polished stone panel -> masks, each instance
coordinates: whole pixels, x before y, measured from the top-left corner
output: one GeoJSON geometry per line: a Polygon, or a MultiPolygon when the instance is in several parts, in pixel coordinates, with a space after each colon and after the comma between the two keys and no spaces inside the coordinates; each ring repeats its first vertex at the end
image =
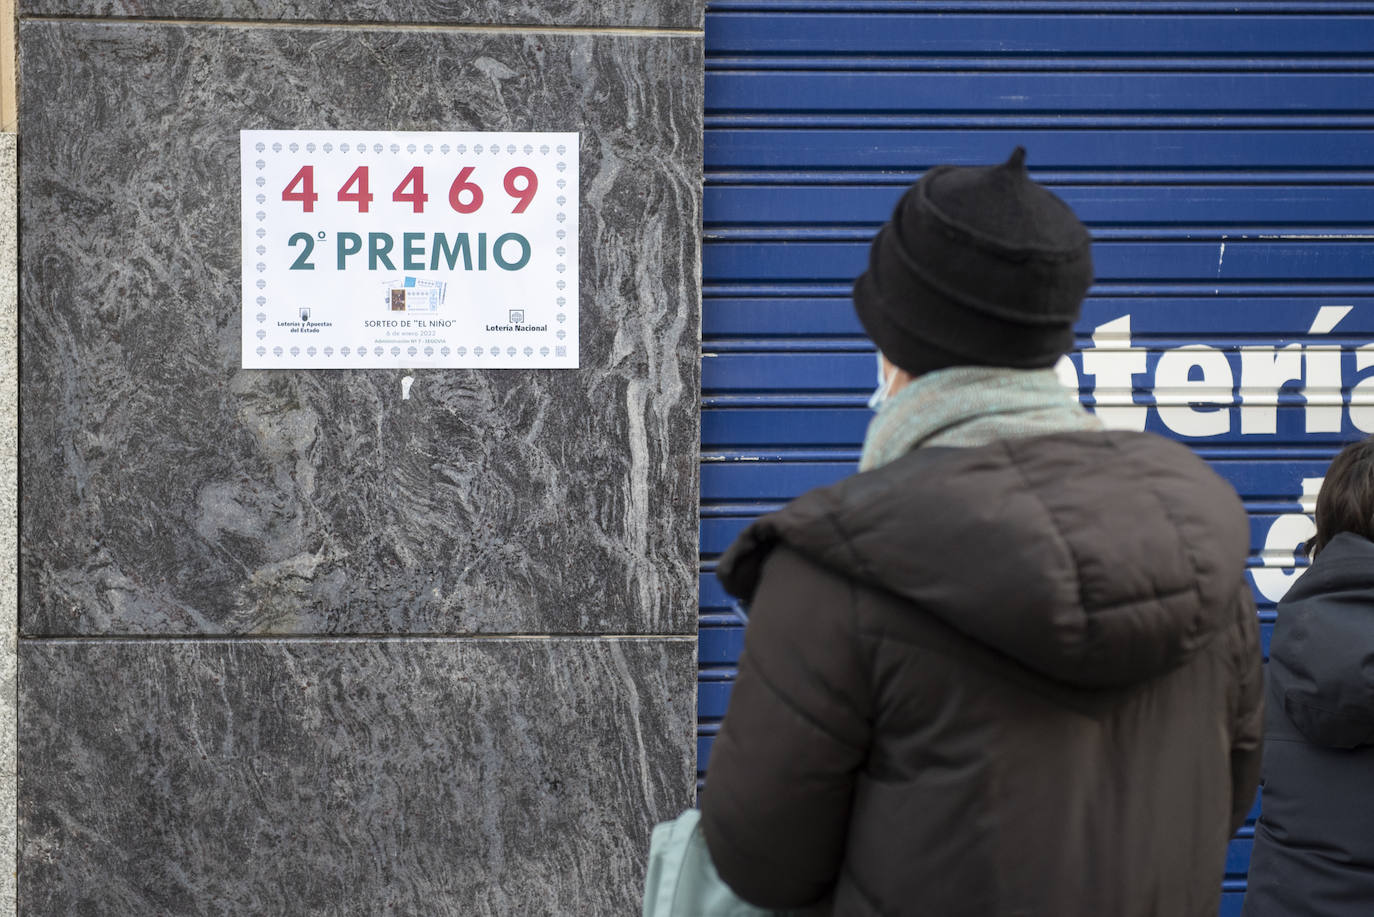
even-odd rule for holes
{"type": "Polygon", "coordinates": [[[695,629],[702,47],[699,37],[615,34],[276,29],[30,20],[21,24],[21,176],[22,630],[25,634],[410,633],[692,633],[695,629]],[[401,371],[242,371],[239,367],[238,139],[239,128],[455,130],[581,130],[581,370],[571,371],[419,370],[407,401],[401,400],[401,371]]]}
{"type": "Polygon", "coordinates": [[[16,786],[15,781],[16,702],[15,685],[17,623],[18,553],[18,449],[17,372],[18,338],[17,307],[17,214],[16,139],[13,133],[0,133],[0,558],[4,558],[0,568],[0,914],[13,913],[15,897],[14,867],[16,786]]]}
{"type": "Polygon", "coordinates": [[[502,24],[701,29],[705,0],[18,0],[21,16],[68,15],[111,17],[160,17],[205,19],[264,20],[446,24],[502,24]]]}
{"type": "Polygon", "coordinates": [[[310,641],[25,641],[21,649],[21,798],[20,903],[24,914],[543,915],[626,915],[638,912],[650,827],[692,803],[694,708],[695,644],[691,638],[641,639],[310,641]]]}

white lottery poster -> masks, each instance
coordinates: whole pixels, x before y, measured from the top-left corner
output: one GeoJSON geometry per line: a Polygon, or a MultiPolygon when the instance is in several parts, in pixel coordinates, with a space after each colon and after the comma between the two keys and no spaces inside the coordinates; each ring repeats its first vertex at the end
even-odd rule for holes
{"type": "Polygon", "coordinates": [[[242,272],[243,282],[242,365],[246,368],[576,368],[578,364],[578,133],[508,132],[248,131],[241,131],[242,272]]]}

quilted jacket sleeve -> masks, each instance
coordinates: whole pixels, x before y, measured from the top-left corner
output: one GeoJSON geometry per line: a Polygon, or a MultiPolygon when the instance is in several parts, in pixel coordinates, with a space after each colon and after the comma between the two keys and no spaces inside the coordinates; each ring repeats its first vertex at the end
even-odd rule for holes
{"type": "Polygon", "coordinates": [[[755,594],[739,671],[726,716],[712,750],[702,806],[702,826],[712,858],[723,880],[746,900],[761,907],[798,908],[825,898],[837,878],[843,858],[855,776],[867,756],[871,720],[868,672],[855,630],[853,584],[782,546],[770,554],[755,594]]]}
{"type": "Polygon", "coordinates": [[[1231,765],[1232,777],[1232,807],[1231,830],[1233,834],[1243,823],[1252,806],[1260,778],[1263,725],[1263,682],[1262,655],[1254,599],[1248,584],[1242,584],[1236,603],[1234,667],[1237,681],[1233,710],[1231,765]]]}

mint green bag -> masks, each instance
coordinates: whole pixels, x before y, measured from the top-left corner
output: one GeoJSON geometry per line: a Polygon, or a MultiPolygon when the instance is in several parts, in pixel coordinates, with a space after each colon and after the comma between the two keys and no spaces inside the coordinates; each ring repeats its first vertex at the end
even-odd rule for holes
{"type": "Polygon", "coordinates": [[[772,917],[786,913],[755,907],[742,900],[721,880],[710,858],[700,826],[700,811],[691,808],[676,819],[656,825],[652,831],[642,917],[772,917]]]}

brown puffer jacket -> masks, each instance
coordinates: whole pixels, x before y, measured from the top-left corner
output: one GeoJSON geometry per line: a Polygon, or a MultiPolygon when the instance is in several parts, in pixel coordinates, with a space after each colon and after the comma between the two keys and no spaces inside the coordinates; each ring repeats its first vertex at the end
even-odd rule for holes
{"type": "Polygon", "coordinates": [[[719,574],[728,591],[753,603],[729,711],[713,748],[702,806],[705,838],[720,874],[743,898],[764,907],[795,908],[820,900],[816,913],[950,917],[1215,917],[1227,843],[1253,801],[1260,759],[1261,659],[1253,600],[1243,574],[1249,539],[1247,518],[1233,490],[1183,446],[1146,433],[1066,433],[963,449],[925,449],[801,498],[751,525],[721,560],[719,574]]]}

